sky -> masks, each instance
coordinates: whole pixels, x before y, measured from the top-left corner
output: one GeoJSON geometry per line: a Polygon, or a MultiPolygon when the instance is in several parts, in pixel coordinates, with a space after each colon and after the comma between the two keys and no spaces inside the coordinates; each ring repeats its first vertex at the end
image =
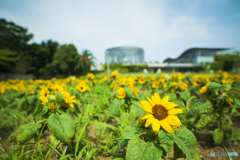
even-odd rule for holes
{"type": "Polygon", "coordinates": [[[28,29],[29,33],[34,34],[34,38],[29,43],[46,41],[50,39],[57,42],[61,45],[66,44],[74,44],[80,54],[85,49],[90,50],[97,59],[95,64],[105,63],[105,49],[122,46],[131,46],[143,48],[146,62],[161,62],[168,58],[176,58],[188,49],[195,47],[219,48],[231,48],[229,49],[240,51],[240,0],[67,0],[36,0],[32,1],[28,0],[0,0],[0,17],[13,22],[18,25],[28,29]]]}

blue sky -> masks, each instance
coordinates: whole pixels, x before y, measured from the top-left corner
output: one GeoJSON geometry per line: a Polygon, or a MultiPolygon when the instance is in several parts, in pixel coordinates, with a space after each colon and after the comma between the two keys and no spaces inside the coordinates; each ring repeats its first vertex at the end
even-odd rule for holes
{"type": "Polygon", "coordinates": [[[29,33],[33,33],[34,37],[30,43],[35,42],[40,43],[49,39],[56,41],[60,44],[73,44],[77,47],[79,54],[84,49],[90,49],[97,59],[96,63],[105,62],[105,50],[109,48],[121,46],[134,46],[143,48],[145,52],[145,61],[149,62],[162,61],[169,57],[174,58],[178,57],[181,53],[190,48],[195,47],[225,47],[240,51],[240,0],[100,0],[68,0],[37,0],[33,1],[27,0],[0,0],[0,18],[4,18],[8,21],[12,21],[18,25],[28,29],[29,33]]]}

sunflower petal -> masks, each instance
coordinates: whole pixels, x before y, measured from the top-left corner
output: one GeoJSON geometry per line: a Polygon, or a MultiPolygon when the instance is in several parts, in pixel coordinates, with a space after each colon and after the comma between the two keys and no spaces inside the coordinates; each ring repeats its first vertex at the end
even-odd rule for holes
{"type": "Polygon", "coordinates": [[[158,132],[160,128],[160,124],[159,120],[155,119],[152,124],[152,128],[155,134],[156,133],[158,132]]]}
{"type": "Polygon", "coordinates": [[[73,96],[68,99],[72,100],[76,98],[76,97],[77,96],[73,96]]]}
{"type": "Polygon", "coordinates": [[[74,105],[72,103],[68,105],[71,106],[69,107],[74,108],[74,105]]]}
{"type": "Polygon", "coordinates": [[[166,120],[164,120],[160,121],[161,126],[167,131],[167,132],[172,133],[173,131],[171,127],[167,122],[166,120]]]}
{"type": "Polygon", "coordinates": [[[169,100],[169,96],[165,96],[162,100],[161,103],[163,106],[167,106],[168,100],[169,100]]]}
{"type": "Polygon", "coordinates": [[[71,100],[71,103],[76,103],[78,101],[74,100],[71,100]]]}
{"type": "Polygon", "coordinates": [[[150,98],[146,96],[146,97],[153,107],[155,104],[150,98]]]}
{"type": "Polygon", "coordinates": [[[174,115],[170,115],[164,120],[167,120],[165,121],[171,125],[175,125],[180,126],[182,124],[178,117],[174,115]]]}
{"type": "Polygon", "coordinates": [[[140,119],[148,119],[153,117],[153,115],[149,113],[148,113],[143,117],[140,119]]]}
{"type": "Polygon", "coordinates": [[[161,99],[159,95],[160,94],[154,93],[155,103],[157,104],[161,104],[161,99]]]}
{"type": "Polygon", "coordinates": [[[155,118],[152,117],[152,118],[147,119],[145,125],[145,127],[147,127],[151,124],[152,124],[155,119],[155,118]]]}
{"type": "Polygon", "coordinates": [[[156,102],[154,96],[152,96],[152,100],[154,104],[153,106],[155,106],[156,102]]]}
{"type": "Polygon", "coordinates": [[[171,114],[169,115],[174,114],[183,113],[182,109],[177,108],[173,108],[175,109],[168,110],[168,114],[171,114]]]}
{"type": "Polygon", "coordinates": [[[173,102],[169,102],[165,104],[164,107],[168,110],[169,110],[177,106],[179,106],[173,102]]]}
{"type": "Polygon", "coordinates": [[[141,101],[141,105],[140,106],[146,111],[150,113],[152,113],[152,105],[147,101],[141,101]]]}

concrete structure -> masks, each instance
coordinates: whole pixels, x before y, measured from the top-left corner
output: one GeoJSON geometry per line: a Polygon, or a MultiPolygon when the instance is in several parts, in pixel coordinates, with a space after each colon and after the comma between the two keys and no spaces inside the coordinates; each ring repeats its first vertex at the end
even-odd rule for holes
{"type": "Polygon", "coordinates": [[[221,51],[228,50],[228,48],[190,48],[181,54],[178,58],[174,59],[168,58],[163,62],[168,63],[199,63],[197,64],[208,62],[213,62],[214,60],[214,55],[218,53],[217,52],[221,51]]]}
{"type": "Polygon", "coordinates": [[[116,47],[114,48],[110,48],[106,50],[105,55],[105,59],[106,63],[143,63],[144,61],[144,50],[142,48],[134,47],[116,47]]]}

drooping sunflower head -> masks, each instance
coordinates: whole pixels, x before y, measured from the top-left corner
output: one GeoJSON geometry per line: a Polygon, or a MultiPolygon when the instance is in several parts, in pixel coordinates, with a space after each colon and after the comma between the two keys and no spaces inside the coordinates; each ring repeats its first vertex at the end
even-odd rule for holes
{"type": "Polygon", "coordinates": [[[140,107],[141,106],[145,111],[149,112],[141,119],[146,119],[145,127],[147,127],[151,124],[152,124],[152,128],[155,133],[157,133],[162,125],[163,129],[170,133],[174,132],[171,126],[180,126],[181,124],[181,122],[177,116],[175,116],[175,114],[182,113],[182,109],[176,108],[174,108],[178,105],[173,102],[168,102],[169,98],[170,97],[166,96],[162,99],[160,97],[156,92],[153,97],[152,95],[152,99],[151,99],[147,97],[148,101],[141,101],[140,107]]]}

